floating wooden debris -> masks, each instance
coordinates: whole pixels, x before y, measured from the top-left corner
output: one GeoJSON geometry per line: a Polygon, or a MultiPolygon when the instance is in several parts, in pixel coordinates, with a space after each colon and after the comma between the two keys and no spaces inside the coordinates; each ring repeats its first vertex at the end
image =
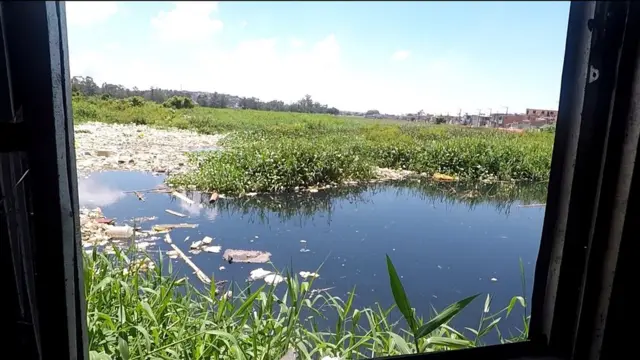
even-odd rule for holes
{"type": "Polygon", "coordinates": [[[186,217],[186,215],[169,209],[165,209],[165,213],[166,212],[173,215],[180,217],[186,217]]]}
{"type": "Polygon", "coordinates": [[[173,229],[180,228],[195,228],[199,225],[197,224],[179,223],[181,224],[163,224],[153,225],[152,229],[155,231],[160,232],[165,231],[169,231],[173,229]]]}
{"type": "Polygon", "coordinates": [[[134,191],[134,193],[140,201],[145,201],[144,198],[140,192],[136,191],[134,191]]]}
{"type": "Polygon", "coordinates": [[[165,234],[165,242],[169,244],[178,255],[181,258],[193,269],[196,275],[203,283],[207,284],[211,284],[211,279],[203,272],[173,243],[169,234],[165,234]]]}
{"type": "Polygon", "coordinates": [[[226,249],[223,255],[223,259],[230,263],[234,262],[243,263],[267,263],[270,259],[271,253],[267,252],[251,250],[246,250],[226,249]]]}
{"type": "Polygon", "coordinates": [[[518,207],[525,208],[529,208],[544,207],[547,205],[545,204],[525,204],[521,205],[518,205],[518,207]]]}
{"type": "Polygon", "coordinates": [[[189,204],[193,204],[196,203],[185,195],[181,193],[174,191],[171,194],[176,197],[180,199],[189,204]]]}
{"type": "Polygon", "coordinates": [[[219,197],[219,196],[217,192],[213,192],[211,195],[209,202],[212,203],[216,201],[219,197]]]}

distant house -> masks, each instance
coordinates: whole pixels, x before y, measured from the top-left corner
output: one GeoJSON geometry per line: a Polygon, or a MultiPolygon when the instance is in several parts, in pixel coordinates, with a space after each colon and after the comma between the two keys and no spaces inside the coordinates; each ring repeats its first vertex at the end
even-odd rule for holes
{"type": "Polygon", "coordinates": [[[514,127],[519,124],[521,124],[525,121],[528,120],[526,114],[507,114],[502,116],[502,127],[514,127]]]}
{"type": "Polygon", "coordinates": [[[537,121],[537,119],[542,118],[548,118],[550,122],[554,122],[557,120],[558,112],[557,110],[539,109],[535,109],[527,108],[526,111],[526,115],[528,120],[533,121],[537,121]]]}

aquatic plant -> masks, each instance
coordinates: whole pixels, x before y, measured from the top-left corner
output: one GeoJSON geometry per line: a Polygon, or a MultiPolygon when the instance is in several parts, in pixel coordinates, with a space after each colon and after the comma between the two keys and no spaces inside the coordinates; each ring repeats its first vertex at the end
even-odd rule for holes
{"type": "Polygon", "coordinates": [[[518,133],[450,125],[405,124],[397,122],[373,122],[329,115],[195,107],[191,109],[172,109],[150,102],[133,105],[131,101],[93,97],[73,96],[74,117],[76,122],[97,121],[112,123],[131,123],[193,130],[203,133],[233,133],[223,142],[224,152],[205,152],[191,156],[197,167],[194,172],[169,179],[176,185],[195,185],[200,189],[228,193],[289,191],[293,188],[339,184],[347,180],[365,181],[374,177],[374,167],[409,170],[429,176],[435,173],[445,173],[464,180],[501,181],[547,181],[549,173],[554,134],[548,131],[532,131],[518,133]]]}
{"type": "MultiPolygon", "coordinates": [[[[459,331],[449,326],[449,321],[464,309],[477,295],[456,302],[425,321],[411,307],[391,260],[387,258],[391,288],[397,305],[384,310],[380,305],[358,309],[353,306],[355,288],[345,300],[323,291],[313,289],[313,280],[303,281],[291,272],[285,272],[286,282],[278,287],[263,285],[253,291],[251,287],[230,286],[226,289],[217,289],[213,280],[209,289],[202,289],[190,283],[188,279],[173,274],[172,266],[161,254],[154,267],[134,259],[140,253],[119,251],[116,247],[114,256],[94,251],[84,257],[85,296],[87,303],[87,324],[91,359],[139,359],[143,358],[182,359],[214,358],[219,359],[279,359],[292,348],[303,359],[331,356],[342,358],[362,358],[429,351],[439,351],[484,345],[482,338],[492,331],[497,331],[501,316],[508,316],[518,304],[526,308],[524,297],[514,297],[506,307],[494,314],[490,314],[491,297],[487,296],[479,328],[459,331]],[[390,320],[395,306],[403,313],[408,326],[390,320]],[[333,325],[326,329],[319,328],[318,320],[329,316],[335,318],[333,325]],[[138,271],[142,263],[147,271],[138,271]]],[[[498,331],[500,342],[523,340],[526,336],[528,319],[524,316],[525,328],[516,336],[506,339],[498,331]]]]}

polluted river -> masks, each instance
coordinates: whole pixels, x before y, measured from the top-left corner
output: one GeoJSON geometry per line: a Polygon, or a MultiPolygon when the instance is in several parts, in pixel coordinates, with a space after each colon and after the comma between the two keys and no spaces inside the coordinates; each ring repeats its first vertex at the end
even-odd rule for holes
{"type": "MultiPolygon", "coordinates": [[[[108,251],[114,231],[125,231],[117,236],[128,236],[126,229],[137,229],[135,238],[114,243],[133,246],[154,256],[162,255],[165,262],[171,262],[174,274],[189,277],[193,283],[203,282],[202,274],[217,281],[225,280],[243,287],[252,273],[260,278],[254,283],[277,282],[274,276],[264,277],[267,272],[289,269],[308,277],[316,276],[312,288],[325,290],[344,299],[355,286],[354,305],[358,307],[372,306],[377,302],[385,308],[393,304],[385,260],[387,254],[393,260],[412,305],[424,316],[428,316],[432,306],[437,310],[474,293],[490,294],[496,307],[503,307],[516,295],[530,296],[544,213],[546,183],[465,186],[412,180],[339,187],[312,193],[261,194],[249,197],[222,197],[210,203],[211,194],[164,189],[165,174],[126,170],[93,172],[80,176],[78,180],[83,229],[84,252],[91,253],[93,248],[108,251]],[[263,257],[249,264],[231,250],[246,250],[263,257]],[[166,225],[189,224],[166,231],[166,225]]],[[[479,301],[454,319],[454,325],[474,326],[484,301],[479,301]]],[[[501,327],[516,329],[521,322],[516,315],[503,320],[501,327]]]]}

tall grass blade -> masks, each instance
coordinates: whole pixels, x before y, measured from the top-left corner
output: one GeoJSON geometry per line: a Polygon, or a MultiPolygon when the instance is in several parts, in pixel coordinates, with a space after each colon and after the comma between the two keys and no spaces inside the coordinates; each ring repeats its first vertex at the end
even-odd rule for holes
{"type": "Polygon", "coordinates": [[[476,298],[481,294],[477,294],[459,301],[450,305],[441,312],[436,316],[418,329],[417,334],[416,333],[417,338],[421,338],[429,334],[435,330],[443,324],[447,323],[450,320],[460,312],[467,306],[476,298]]]}
{"type": "Polygon", "coordinates": [[[407,322],[412,332],[416,333],[416,322],[412,307],[411,307],[402,283],[390,258],[387,254],[386,259],[391,288],[395,303],[398,308],[407,322]]]}

